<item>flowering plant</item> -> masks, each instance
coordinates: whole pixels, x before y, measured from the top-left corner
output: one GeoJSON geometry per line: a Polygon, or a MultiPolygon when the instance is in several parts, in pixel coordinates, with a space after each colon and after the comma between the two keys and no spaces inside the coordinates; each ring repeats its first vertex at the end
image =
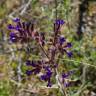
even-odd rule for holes
{"type": "MultiPolygon", "coordinates": [[[[59,66],[58,61],[59,57],[65,54],[66,53],[69,58],[72,57],[72,52],[68,50],[68,49],[72,47],[72,44],[69,42],[67,42],[65,37],[61,34],[61,29],[60,31],[61,26],[65,23],[63,20],[59,20],[59,19],[54,22],[53,35],[53,37],[48,41],[46,40],[45,33],[43,32],[39,32],[34,29],[34,23],[30,22],[30,23],[21,22],[20,19],[17,19],[13,21],[16,22],[17,25],[16,26],[12,26],[11,24],[8,25],[8,29],[12,30],[12,32],[10,34],[10,38],[11,42],[15,43],[17,42],[22,43],[26,43],[32,40],[35,40],[36,42],[39,46],[44,55],[41,60],[36,60],[38,61],[32,60],[26,60],[26,66],[32,67],[33,68],[29,70],[26,70],[26,74],[29,76],[33,74],[36,74],[34,75],[41,73],[39,72],[44,72],[42,73],[44,74],[40,75],[40,79],[46,82],[47,82],[47,87],[51,87],[52,85],[51,78],[58,75],[58,68],[59,66]],[[48,49],[46,50],[45,51],[45,46],[48,45],[49,45],[48,49]],[[44,58],[46,55],[47,60],[47,62],[44,58]],[[14,33],[13,31],[14,29],[14,33]]],[[[62,79],[61,84],[67,76],[71,74],[70,71],[67,75],[64,73],[63,72],[61,77],[62,79]]],[[[64,85],[66,83],[65,81],[64,85]]]]}

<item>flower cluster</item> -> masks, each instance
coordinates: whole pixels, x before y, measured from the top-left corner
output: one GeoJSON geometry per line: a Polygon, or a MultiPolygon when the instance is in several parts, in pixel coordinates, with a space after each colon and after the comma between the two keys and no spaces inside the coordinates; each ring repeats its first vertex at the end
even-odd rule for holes
{"type": "Polygon", "coordinates": [[[74,72],[75,71],[70,71],[67,73],[62,73],[62,78],[66,78],[73,74],[74,72]]]}
{"type": "Polygon", "coordinates": [[[60,30],[61,26],[65,23],[63,20],[56,20],[56,22],[54,24],[54,30],[55,34],[54,32],[54,38],[52,39],[54,39],[52,43],[53,44],[51,49],[52,49],[51,53],[52,51],[53,53],[57,51],[56,50],[58,51],[63,54],[65,53],[69,56],[67,57],[72,57],[72,55],[73,55],[71,51],[67,50],[72,47],[72,45],[69,41],[68,43],[66,39],[63,35],[62,36],[60,30]],[[55,50],[53,50],[54,48],[55,50]]]}
{"type": "Polygon", "coordinates": [[[42,66],[41,65],[41,61],[33,61],[27,60],[26,63],[27,66],[30,66],[34,68],[32,70],[28,70],[27,69],[26,74],[29,76],[33,74],[38,74],[41,70],[42,66]]]}
{"type": "Polygon", "coordinates": [[[45,70],[45,73],[42,75],[40,77],[41,80],[48,81],[48,82],[47,86],[50,87],[51,87],[51,83],[52,71],[49,66],[46,66],[43,61],[32,61],[34,60],[30,61],[32,60],[27,60],[26,62],[26,66],[28,66],[32,67],[32,70],[26,70],[26,74],[29,76],[33,74],[36,74],[34,75],[38,74],[43,70],[45,70]]]}
{"type": "Polygon", "coordinates": [[[65,22],[63,20],[59,19],[58,20],[57,19],[55,23],[59,25],[61,24],[62,26],[65,22]]]}
{"type": "MultiPolygon", "coordinates": [[[[52,31],[54,31],[53,35],[54,35],[50,41],[50,44],[48,43],[49,41],[45,41],[45,33],[43,32],[37,32],[34,28],[34,24],[32,22],[30,23],[21,22],[20,19],[16,18],[17,19],[13,20],[17,25],[16,26],[12,26],[11,24],[8,25],[8,29],[13,30],[15,31],[13,32],[11,32],[10,35],[10,40],[13,42],[28,42],[32,39],[36,41],[40,47],[42,51],[47,58],[48,59],[46,62],[42,56],[42,59],[37,61],[32,60],[31,62],[31,60],[27,60],[26,62],[26,66],[32,67],[33,68],[29,70],[26,70],[26,74],[29,76],[33,74],[36,74],[34,75],[41,73],[39,72],[44,72],[43,75],[40,76],[40,79],[47,82],[47,86],[50,87],[52,86],[51,80],[53,73],[53,72],[57,72],[55,70],[58,66],[59,65],[55,57],[56,57],[57,54],[59,54],[63,55],[65,53],[69,56],[67,57],[72,57],[72,52],[68,50],[68,49],[72,47],[72,45],[69,41],[68,43],[66,39],[62,34],[61,36],[61,32],[60,30],[61,26],[65,23],[63,20],[59,20],[59,19],[55,21],[54,26],[54,30],[52,31]],[[49,44],[48,50],[45,50],[44,47],[46,45],[49,44]]],[[[66,74],[62,74],[62,78],[65,78],[72,73],[69,72],[66,76],[66,74]]]]}
{"type": "Polygon", "coordinates": [[[34,27],[34,23],[32,22],[28,22],[26,23],[19,20],[21,19],[16,18],[16,20],[12,20],[16,23],[16,26],[12,26],[12,24],[10,24],[8,25],[8,29],[11,30],[10,34],[10,38],[11,42],[16,43],[17,42],[24,43],[28,42],[32,40],[36,40],[35,41],[39,42],[39,45],[40,43],[43,47],[45,44],[45,33],[43,32],[40,33],[35,30],[34,27]],[[14,33],[13,31],[14,29],[14,33]]]}
{"type": "Polygon", "coordinates": [[[58,50],[62,53],[66,52],[65,53],[69,56],[67,57],[71,57],[72,56],[72,52],[68,51],[69,50],[67,49],[72,47],[72,44],[71,43],[66,41],[66,39],[62,36],[60,36],[58,40],[58,43],[56,45],[58,46],[58,50]]]}
{"type": "Polygon", "coordinates": [[[52,86],[51,82],[52,72],[49,66],[45,67],[44,68],[46,72],[46,74],[42,75],[41,76],[41,80],[48,81],[48,82],[47,86],[50,87],[52,86]]]}
{"type": "Polygon", "coordinates": [[[72,70],[66,73],[62,73],[62,81],[65,87],[68,87],[72,84],[70,82],[66,81],[67,78],[75,72],[72,70]]]}

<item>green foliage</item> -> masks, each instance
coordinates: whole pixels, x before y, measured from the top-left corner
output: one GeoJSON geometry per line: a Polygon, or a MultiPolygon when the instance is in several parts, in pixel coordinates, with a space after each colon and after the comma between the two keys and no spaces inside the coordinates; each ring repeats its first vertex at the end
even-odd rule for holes
{"type": "Polygon", "coordinates": [[[7,81],[3,80],[5,81],[0,81],[0,96],[10,96],[11,92],[10,94],[11,91],[11,88],[8,81],[6,80],[7,81]]]}

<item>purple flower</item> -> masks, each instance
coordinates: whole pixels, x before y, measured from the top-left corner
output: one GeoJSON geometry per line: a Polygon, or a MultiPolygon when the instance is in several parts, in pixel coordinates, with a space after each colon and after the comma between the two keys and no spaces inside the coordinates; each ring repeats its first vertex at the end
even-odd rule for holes
{"type": "MultiPolygon", "coordinates": [[[[41,60],[36,61],[32,60],[26,60],[26,66],[29,67],[27,68],[32,67],[32,69],[28,69],[26,70],[26,74],[29,76],[33,74],[35,75],[39,73],[41,71],[42,72],[44,72],[43,75],[40,76],[40,75],[41,74],[37,75],[41,77],[39,78],[42,80],[46,82],[48,87],[51,87],[52,85],[52,83],[51,80],[53,74],[54,76],[53,72],[55,72],[54,68],[57,68],[58,64],[57,65],[54,59],[56,59],[55,56],[56,58],[55,54],[58,54],[59,50],[61,53],[65,53],[69,56],[67,57],[71,57],[72,56],[72,52],[69,52],[69,50],[66,50],[72,46],[72,44],[68,42],[66,42],[66,40],[62,34],[61,36],[61,30],[60,30],[62,25],[65,23],[63,20],[59,20],[59,19],[55,21],[54,26],[54,38],[51,38],[51,40],[48,44],[50,48],[49,49],[48,47],[48,52],[46,52],[47,50],[43,50],[43,46],[46,44],[47,44],[45,36],[45,33],[41,32],[41,33],[37,31],[39,30],[34,30],[34,23],[28,22],[30,23],[21,22],[19,18],[15,18],[17,19],[12,20],[17,23],[16,26],[12,26],[10,23],[8,26],[9,29],[14,29],[15,31],[15,32],[10,33],[10,37],[11,41],[17,42],[16,41],[18,40],[16,39],[20,39],[18,41],[21,43],[26,42],[24,43],[29,42],[33,41],[31,40],[36,40],[36,43],[40,43],[39,44],[44,53],[48,58],[50,60],[46,60],[44,57],[43,61],[41,60]],[[50,46],[49,44],[50,42],[50,46]]],[[[63,82],[65,77],[66,79],[71,73],[72,72],[68,72],[70,73],[62,74],[62,75],[63,80],[62,78],[63,82]]],[[[66,86],[68,85],[67,83],[66,86]]]]}
{"type": "Polygon", "coordinates": [[[56,22],[56,24],[60,24],[60,20],[56,20],[55,24],[56,22]]]}
{"type": "Polygon", "coordinates": [[[66,41],[64,37],[60,37],[59,40],[59,41],[61,45],[66,41]]]}
{"type": "MultiPolygon", "coordinates": [[[[16,30],[17,33],[19,37],[18,40],[20,43],[26,42],[30,41],[28,40],[32,38],[30,38],[31,36],[34,37],[31,35],[35,35],[31,33],[36,33],[32,31],[34,30],[34,27],[33,25],[35,24],[30,24],[29,25],[24,22],[21,22],[19,18],[17,18],[12,21],[16,22],[16,26],[14,28],[10,23],[8,26],[9,29],[13,29],[16,30]]],[[[43,45],[44,45],[44,44],[43,43],[43,45]]]]}
{"type": "Polygon", "coordinates": [[[47,87],[51,87],[52,85],[50,81],[50,78],[48,81],[47,87]]]}
{"type": "Polygon", "coordinates": [[[60,24],[63,25],[65,23],[64,20],[63,20],[59,19],[61,20],[56,20],[56,24],[60,24]]]}
{"type": "Polygon", "coordinates": [[[52,73],[52,72],[49,68],[51,67],[48,66],[43,68],[47,71],[46,73],[46,77],[49,78],[51,77],[52,73]]]}
{"type": "Polygon", "coordinates": [[[27,60],[26,63],[27,66],[31,66],[36,67],[36,65],[34,61],[32,60],[33,61],[27,60]]]}
{"type": "Polygon", "coordinates": [[[50,72],[50,69],[49,68],[51,67],[47,66],[42,67],[47,71],[50,72]]]}
{"type": "Polygon", "coordinates": [[[14,22],[19,22],[21,20],[18,18],[13,19],[14,22]]]}
{"type": "Polygon", "coordinates": [[[14,29],[14,28],[10,23],[8,26],[8,29],[14,29]]]}
{"type": "Polygon", "coordinates": [[[64,20],[60,20],[60,24],[63,25],[65,23],[64,20]]]}
{"type": "Polygon", "coordinates": [[[68,48],[72,47],[72,44],[70,43],[66,43],[68,44],[64,47],[68,47],[68,48]]]}
{"type": "Polygon", "coordinates": [[[33,74],[35,75],[39,73],[40,71],[40,69],[36,68],[31,70],[26,70],[26,74],[29,76],[33,74]]]}
{"type": "Polygon", "coordinates": [[[45,74],[49,77],[51,77],[52,73],[53,72],[49,71],[45,74]]]}
{"type": "Polygon", "coordinates": [[[45,74],[41,76],[41,80],[48,81],[47,87],[51,87],[51,81],[50,83],[51,74],[47,73],[48,74],[45,74]]]}
{"type": "Polygon", "coordinates": [[[50,87],[51,87],[51,83],[50,80],[52,75],[52,71],[51,71],[49,66],[45,67],[44,68],[46,72],[47,70],[46,74],[41,75],[41,80],[48,81],[48,82],[47,86],[50,87]]]}
{"type": "Polygon", "coordinates": [[[73,53],[71,52],[67,52],[68,57],[72,57],[73,53]]]}
{"type": "Polygon", "coordinates": [[[31,65],[31,61],[29,60],[27,60],[26,63],[27,66],[30,66],[31,65]]]}
{"type": "Polygon", "coordinates": [[[33,72],[35,75],[39,73],[40,71],[40,69],[39,68],[35,68],[34,70],[33,68],[33,72]]]}
{"type": "Polygon", "coordinates": [[[64,81],[64,86],[67,87],[71,86],[70,85],[70,83],[65,83],[64,81]]]}
{"type": "Polygon", "coordinates": [[[32,75],[33,70],[26,70],[26,74],[29,76],[32,75]]]}
{"type": "Polygon", "coordinates": [[[46,75],[41,75],[41,80],[42,80],[46,81],[47,77],[46,75]]]}
{"type": "Polygon", "coordinates": [[[70,75],[64,73],[62,74],[62,78],[66,78],[70,75]]]}
{"type": "Polygon", "coordinates": [[[16,25],[15,29],[18,31],[21,27],[18,25],[16,25]]]}
{"type": "Polygon", "coordinates": [[[32,60],[31,63],[32,66],[35,67],[36,67],[36,62],[32,60]]]}
{"type": "Polygon", "coordinates": [[[74,73],[74,71],[72,70],[67,73],[62,73],[62,77],[63,79],[66,78],[74,73]]]}
{"type": "Polygon", "coordinates": [[[16,42],[17,40],[17,35],[15,33],[11,32],[10,35],[10,39],[12,42],[16,42]]]}
{"type": "Polygon", "coordinates": [[[42,68],[40,62],[41,61],[36,61],[38,62],[31,60],[33,61],[27,60],[26,63],[26,65],[31,67],[34,68],[30,71],[27,71],[32,73],[30,74],[35,74],[35,75],[39,73],[40,72],[42,68]],[[39,64],[40,64],[40,65],[39,66],[39,64]]]}

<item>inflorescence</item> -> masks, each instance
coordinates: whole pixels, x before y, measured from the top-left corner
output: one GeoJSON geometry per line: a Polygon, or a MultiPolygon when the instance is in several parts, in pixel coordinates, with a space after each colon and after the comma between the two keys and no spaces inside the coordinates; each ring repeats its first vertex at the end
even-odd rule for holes
{"type": "MultiPolygon", "coordinates": [[[[47,42],[45,38],[45,33],[43,32],[39,32],[34,29],[34,23],[31,22],[27,23],[23,22],[18,18],[14,19],[16,20],[12,20],[17,24],[14,26],[11,25],[13,24],[9,24],[8,27],[9,30],[13,30],[10,33],[10,38],[11,42],[15,43],[17,42],[22,43],[26,43],[32,41],[30,40],[35,40],[39,45],[41,49],[44,53],[48,59],[48,61],[47,61],[42,58],[42,60],[36,60],[38,61],[32,60],[26,60],[26,66],[32,67],[33,68],[29,70],[26,70],[26,74],[29,76],[33,74],[35,75],[40,73],[41,72],[44,74],[40,75],[40,79],[47,82],[47,86],[49,87],[53,86],[52,85],[51,79],[55,71],[53,70],[57,68],[59,64],[57,64],[56,55],[57,54],[59,54],[57,53],[64,55],[62,54],[66,53],[68,57],[72,57],[72,52],[68,50],[68,49],[72,47],[72,44],[71,43],[66,41],[66,38],[62,35],[61,34],[60,30],[61,26],[65,23],[63,20],[56,20],[54,24],[54,31],[53,29],[54,33],[53,32],[54,36],[55,37],[52,37],[51,43],[50,47],[45,52],[44,47],[45,46],[49,43],[45,43],[47,42]]],[[[68,73],[67,75],[63,73],[61,77],[64,79],[64,78],[68,76],[68,73]]],[[[69,73],[71,74],[70,71],[69,73]]]]}

